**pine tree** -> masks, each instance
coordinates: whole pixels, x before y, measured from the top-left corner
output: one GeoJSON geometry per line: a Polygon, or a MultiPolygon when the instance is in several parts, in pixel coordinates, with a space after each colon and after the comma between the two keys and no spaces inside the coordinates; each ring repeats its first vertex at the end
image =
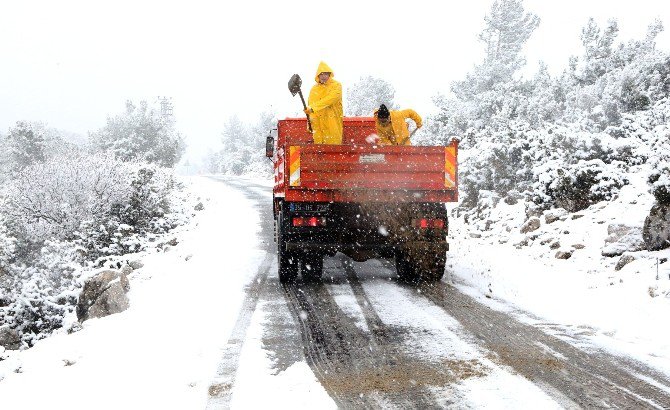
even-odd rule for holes
{"type": "Polygon", "coordinates": [[[46,159],[45,150],[45,139],[42,131],[35,128],[32,124],[23,121],[19,121],[14,128],[10,128],[7,138],[7,147],[9,151],[9,167],[12,172],[19,172],[28,166],[38,162],[42,162],[46,159]]]}
{"type": "Polygon", "coordinates": [[[534,14],[525,12],[521,0],[497,0],[493,4],[489,13],[485,18],[485,28],[479,37],[485,46],[486,52],[484,61],[467,74],[465,80],[452,83],[451,89],[456,97],[456,102],[443,98],[437,103],[441,111],[437,121],[448,121],[441,127],[448,132],[466,133],[470,129],[481,129],[487,126],[504,127],[510,119],[516,118],[520,112],[521,106],[527,98],[525,86],[515,76],[525,63],[521,50],[539,24],[539,18],[534,14]]]}

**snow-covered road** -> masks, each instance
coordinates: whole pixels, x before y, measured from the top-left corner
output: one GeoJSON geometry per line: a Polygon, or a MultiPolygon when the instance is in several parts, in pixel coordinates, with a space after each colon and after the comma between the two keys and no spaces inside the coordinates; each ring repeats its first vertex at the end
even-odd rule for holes
{"type": "MultiPolygon", "coordinates": [[[[397,283],[394,267],[385,261],[353,262],[341,255],[326,259],[323,282],[281,285],[276,278],[276,266],[268,256],[248,290],[247,305],[256,308],[243,310],[238,323],[248,323],[248,332],[238,330],[231,338],[231,347],[221,360],[219,376],[210,389],[210,407],[284,406],[363,407],[447,407],[570,408],[606,405],[617,407],[663,407],[670,403],[670,378],[633,361],[595,350],[585,350],[518,320],[509,313],[497,311],[445,283],[417,287],[397,283]],[[238,347],[245,332],[244,347],[238,347]],[[257,394],[260,385],[264,394],[257,394]]],[[[273,255],[271,210],[268,191],[260,185],[229,183],[241,189],[263,211],[260,236],[269,254],[273,255]]]]}
{"type": "Polygon", "coordinates": [[[631,359],[606,353],[569,329],[516,310],[503,301],[474,296],[460,280],[464,275],[458,262],[452,265],[446,279],[437,285],[414,287],[396,282],[394,267],[384,260],[355,263],[340,255],[325,260],[323,282],[282,285],[278,282],[271,210],[271,190],[267,183],[249,180],[195,179],[192,188],[202,197],[205,210],[197,214],[191,227],[175,234],[180,243],[168,252],[145,256],[145,266],[131,276],[131,307],[123,313],[85,322],[79,333],[58,334],[0,363],[0,408],[248,408],[423,407],[490,408],[577,408],[581,407],[670,408],[670,378],[631,359]]]}

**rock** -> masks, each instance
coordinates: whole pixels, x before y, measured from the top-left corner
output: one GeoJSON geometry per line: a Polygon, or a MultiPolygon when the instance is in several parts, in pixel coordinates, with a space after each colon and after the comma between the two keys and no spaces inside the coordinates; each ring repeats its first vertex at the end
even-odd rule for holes
{"type": "Polygon", "coordinates": [[[622,255],[625,252],[634,252],[646,249],[642,237],[642,231],[640,227],[634,226],[630,226],[623,224],[610,224],[608,227],[608,236],[605,240],[605,245],[601,252],[602,256],[610,257],[622,255]]]}
{"type": "Polygon", "coordinates": [[[527,237],[525,238],[519,242],[514,244],[513,246],[517,249],[521,249],[522,247],[530,245],[529,244],[529,240],[527,237]]]}
{"type": "Polygon", "coordinates": [[[97,318],[124,311],[129,307],[129,301],[126,294],[130,287],[129,282],[126,275],[121,272],[110,270],[105,270],[88,279],[85,283],[83,289],[80,294],[76,310],[78,320],[82,322],[90,318],[97,318]]]}
{"type": "Polygon", "coordinates": [[[571,246],[575,249],[584,249],[585,247],[585,245],[581,244],[574,244],[571,246]]]}
{"type": "Polygon", "coordinates": [[[560,259],[567,259],[571,258],[573,251],[571,250],[567,250],[569,251],[559,251],[555,254],[555,258],[560,259]]]}
{"type": "Polygon", "coordinates": [[[133,260],[128,263],[131,268],[132,266],[133,270],[136,270],[141,268],[144,266],[142,262],[139,260],[133,260]]]}
{"type": "Polygon", "coordinates": [[[522,226],[520,232],[522,233],[526,233],[534,231],[538,229],[541,225],[540,219],[536,217],[532,217],[522,226]]]}
{"type": "Polygon", "coordinates": [[[8,350],[18,350],[21,346],[21,338],[19,333],[16,329],[12,329],[7,325],[0,327],[0,346],[8,350]]]}
{"type": "Polygon", "coordinates": [[[567,217],[567,212],[565,209],[561,208],[554,208],[556,209],[551,209],[544,212],[544,216],[546,224],[550,224],[558,220],[565,220],[567,217]]]}
{"type": "Polygon", "coordinates": [[[480,233],[475,233],[473,232],[469,233],[469,235],[471,238],[481,238],[482,235],[480,233]]]}
{"type": "Polygon", "coordinates": [[[204,208],[204,204],[203,206],[202,202],[199,202],[196,206],[195,204],[194,210],[197,211],[202,211],[204,208]]]}
{"type": "Polygon", "coordinates": [[[507,194],[504,199],[503,199],[506,204],[510,205],[514,205],[524,198],[524,195],[516,190],[510,190],[507,194]]]}
{"type": "Polygon", "coordinates": [[[664,249],[670,247],[670,205],[655,204],[651,209],[649,214],[645,220],[642,235],[646,249],[653,251],[664,249]]]}
{"type": "Polygon", "coordinates": [[[630,255],[623,255],[619,260],[616,265],[615,267],[615,271],[619,271],[626,265],[631,262],[635,260],[635,257],[634,257],[630,255]]]}
{"type": "Polygon", "coordinates": [[[561,247],[560,242],[557,241],[550,244],[550,249],[557,249],[561,247]]]}
{"type": "Polygon", "coordinates": [[[573,220],[579,219],[583,217],[585,215],[581,214],[573,214],[571,218],[573,220]]]}
{"type": "Polygon", "coordinates": [[[134,269],[130,265],[126,264],[121,269],[121,273],[125,275],[128,275],[133,272],[134,269]]]}

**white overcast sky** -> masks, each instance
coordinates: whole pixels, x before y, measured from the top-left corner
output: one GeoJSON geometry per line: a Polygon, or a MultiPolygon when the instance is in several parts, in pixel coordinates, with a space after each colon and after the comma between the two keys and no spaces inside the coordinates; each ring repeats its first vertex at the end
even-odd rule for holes
{"type": "MultiPolygon", "coordinates": [[[[209,146],[216,149],[224,121],[234,113],[251,122],[263,110],[272,110],[281,118],[301,113],[299,98],[290,96],[286,84],[293,73],[303,76],[303,92],[309,91],[319,60],[325,60],[345,89],[363,75],[373,75],[391,82],[396,90],[396,102],[425,114],[433,108],[431,97],[440,92],[448,92],[450,82],[461,78],[481,59],[483,48],[477,38],[492,0],[480,1],[310,1],[144,1],[136,0],[40,1],[2,1],[0,17],[0,132],[5,132],[19,120],[46,122],[49,126],[85,135],[104,126],[106,117],[123,111],[126,99],[154,101],[157,96],[169,96],[173,100],[178,128],[186,135],[193,161],[209,146]]],[[[670,0],[565,0],[561,1],[525,0],[525,7],[543,20],[526,47],[529,72],[543,59],[555,73],[565,68],[569,56],[580,52],[580,30],[591,16],[602,26],[610,17],[619,20],[620,40],[643,37],[648,25],[658,16],[667,28],[658,38],[658,47],[670,51],[670,0]]]]}

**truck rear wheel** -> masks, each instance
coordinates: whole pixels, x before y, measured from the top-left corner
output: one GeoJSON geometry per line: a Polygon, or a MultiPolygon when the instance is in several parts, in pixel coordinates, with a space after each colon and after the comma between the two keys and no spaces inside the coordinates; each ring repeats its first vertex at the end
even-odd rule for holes
{"type": "Polygon", "coordinates": [[[276,220],[277,241],[278,249],[278,275],[280,283],[290,283],[295,281],[297,277],[300,263],[297,253],[286,250],[285,235],[285,228],[283,225],[282,212],[280,211],[276,220]]]}
{"type": "Polygon", "coordinates": [[[436,255],[427,249],[425,252],[415,252],[411,253],[403,252],[396,253],[396,267],[400,281],[413,283],[422,282],[437,282],[441,280],[444,274],[446,259],[446,255],[436,255]]]}
{"type": "Polygon", "coordinates": [[[395,264],[399,280],[405,282],[416,282],[418,278],[417,277],[409,259],[407,255],[403,252],[398,252],[395,256],[395,264]]]}
{"type": "Polygon", "coordinates": [[[302,276],[305,281],[317,281],[321,279],[323,271],[323,256],[319,254],[320,255],[307,255],[302,259],[302,263],[301,272],[302,276]]]}

